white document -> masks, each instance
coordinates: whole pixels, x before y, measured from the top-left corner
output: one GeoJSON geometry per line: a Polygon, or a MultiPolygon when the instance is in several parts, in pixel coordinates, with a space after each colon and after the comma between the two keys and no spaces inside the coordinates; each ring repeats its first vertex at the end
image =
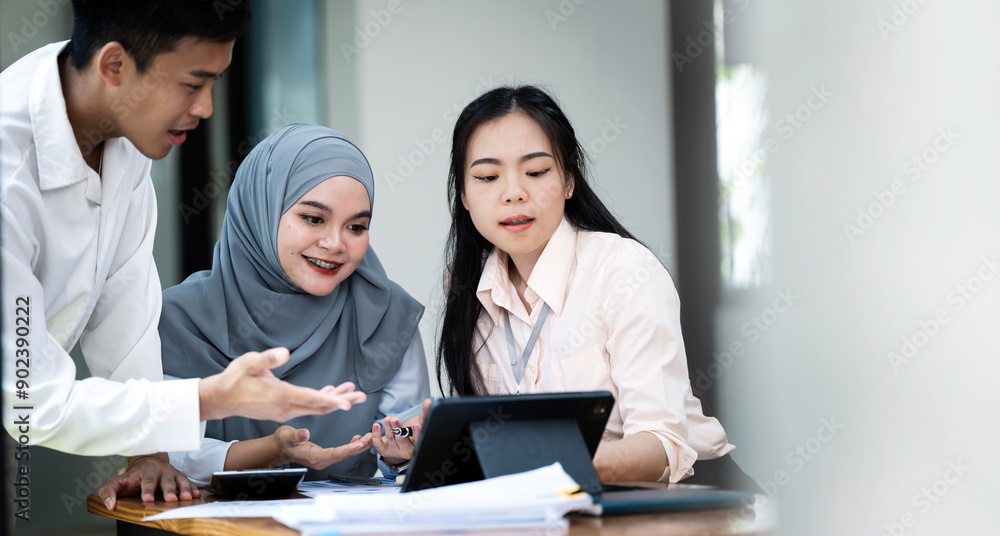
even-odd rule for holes
{"type": "Polygon", "coordinates": [[[233,517],[272,517],[279,512],[282,507],[298,503],[312,503],[315,499],[292,499],[249,501],[220,501],[185,507],[176,508],[142,519],[146,521],[169,519],[198,518],[233,517]]]}
{"type": "Polygon", "coordinates": [[[392,484],[376,485],[368,485],[346,484],[328,481],[302,481],[297,488],[298,492],[309,497],[315,497],[326,494],[361,494],[384,493],[398,494],[401,490],[401,486],[392,484]]]}
{"type": "Polygon", "coordinates": [[[347,534],[382,532],[413,532],[486,529],[501,530],[532,529],[541,534],[563,534],[567,529],[568,523],[563,516],[570,511],[592,509],[593,501],[563,469],[559,462],[536,470],[474,482],[401,494],[399,486],[345,486],[332,483],[316,483],[299,487],[300,491],[314,493],[316,498],[254,501],[221,501],[173,509],[144,519],[148,521],[164,519],[230,517],[271,517],[307,536],[332,532],[347,534]]]}
{"type": "Polygon", "coordinates": [[[346,494],[399,493],[401,487],[394,485],[372,486],[336,483],[327,481],[304,481],[299,484],[297,491],[311,498],[285,499],[250,501],[220,501],[185,507],[181,507],[148,517],[143,520],[219,517],[271,517],[280,510],[280,506],[299,504],[309,508],[314,506],[313,497],[325,494],[346,494]]]}
{"type": "Polygon", "coordinates": [[[318,496],[313,504],[285,504],[273,518],[305,535],[334,532],[343,534],[373,532],[411,532],[453,530],[508,529],[539,529],[560,533],[569,525],[563,516],[570,511],[591,508],[594,502],[587,493],[573,493],[580,488],[558,463],[550,466],[514,475],[402,494],[327,494],[318,496]]]}

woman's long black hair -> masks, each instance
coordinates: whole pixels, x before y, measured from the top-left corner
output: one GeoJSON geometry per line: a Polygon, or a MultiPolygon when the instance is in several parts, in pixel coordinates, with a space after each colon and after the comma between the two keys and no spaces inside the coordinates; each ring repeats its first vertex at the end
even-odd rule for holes
{"type": "Polygon", "coordinates": [[[483,384],[474,362],[473,336],[476,324],[482,311],[476,292],[486,259],[494,247],[476,229],[460,198],[464,190],[467,149],[470,138],[481,124],[515,113],[522,113],[533,119],[544,131],[567,180],[573,180],[573,196],[565,201],[565,216],[572,225],[581,230],[612,233],[635,240],[599,199],[586,181],[586,156],[571,124],[557,104],[548,94],[534,86],[504,86],[487,92],[467,105],[458,118],[454,129],[448,189],[452,220],[446,248],[446,265],[445,312],[437,355],[437,379],[442,392],[463,395],[484,394],[483,384]],[[451,389],[443,388],[442,367],[446,371],[451,389]]]}

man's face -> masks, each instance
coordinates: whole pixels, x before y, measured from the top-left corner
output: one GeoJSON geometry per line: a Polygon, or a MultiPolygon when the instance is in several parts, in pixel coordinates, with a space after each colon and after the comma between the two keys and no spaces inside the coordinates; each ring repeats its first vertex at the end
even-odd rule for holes
{"type": "Polygon", "coordinates": [[[172,147],[183,142],[187,131],[195,128],[201,119],[209,117],[213,110],[211,90],[215,79],[230,65],[234,41],[222,43],[203,40],[189,36],[181,39],[173,50],[155,56],[146,73],[136,74],[134,67],[124,70],[120,86],[110,108],[119,131],[144,155],[152,159],[164,158],[172,147]]]}

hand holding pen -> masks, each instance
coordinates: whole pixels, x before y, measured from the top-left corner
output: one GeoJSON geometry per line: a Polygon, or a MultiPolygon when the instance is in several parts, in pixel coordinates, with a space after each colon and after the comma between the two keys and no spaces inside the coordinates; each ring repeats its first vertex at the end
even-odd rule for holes
{"type": "Polygon", "coordinates": [[[408,420],[404,423],[394,416],[385,417],[384,424],[386,432],[383,436],[381,424],[377,423],[373,424],[372,431],[372,444],[385,462],[393,466],[402,464],[412,458],[416,443],[428,409],[432,401],[428,399],[424,401],[422,413],[408,420]]]}

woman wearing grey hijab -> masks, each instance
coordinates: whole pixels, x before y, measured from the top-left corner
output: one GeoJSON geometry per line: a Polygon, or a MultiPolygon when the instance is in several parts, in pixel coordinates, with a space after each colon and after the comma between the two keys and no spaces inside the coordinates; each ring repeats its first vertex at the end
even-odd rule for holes
{"type": "Polygon", "coordinates": [[[208,423],[205,442],[198,452],[170,453],[171,463],[194,480],[208,480],[213,471],[272,467],[289,463],[310,468],[306,479],[326,479],[328,474],[371,476],[376,468],[370,456],[356,456],[377,449],[383,472],[391,475],[410,457],[415,439],[382,435],[380,419],[389,427],[421,423],[420,402],[429,396],[429,379],[417,325],[424,307],[388,278],[367,237],[374,202],[374,178],[363,153],[340,133],[321,126],[293,124],[276,131],[253,149],[239,168],[231,188],[220,239],[215,246],[212,270],[194,273],[181,284],[165,291],[159,330],[162,341],[164,374],[178,378],[203,377],[222,371],[231,360],[253,348],[288,347],[292,357],[272,373],[293,384],[318,388],[350,381],[367,394],[367,400],[344,413],[296,418],[279,428],[278,423],[234,417],[208,423]]]}

